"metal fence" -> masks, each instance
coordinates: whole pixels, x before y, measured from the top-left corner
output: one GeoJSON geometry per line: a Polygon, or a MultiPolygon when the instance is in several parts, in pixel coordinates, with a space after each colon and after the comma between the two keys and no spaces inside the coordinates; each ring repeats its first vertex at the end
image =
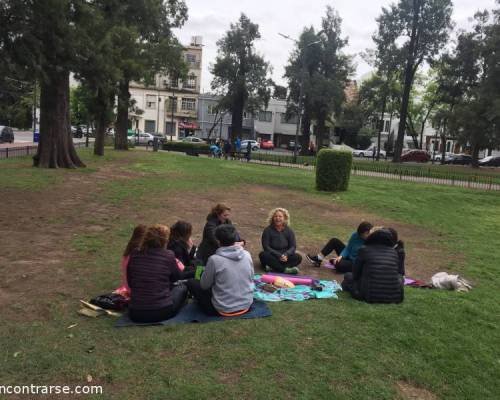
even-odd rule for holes
{"type": "MultiPolygon", "coordinates": [[[[36,154],[38,146],[36,145],[30,145],[26,146],[18,146],[14,147],[0,148],[0,159],[4,159],[24,157],[36,154]]],[[[81,148],[86,147],[86,142],[78,142],[73,144],[75,148],[81,148]]]]}
{"type": "MultiPolygon", "coordinates": [[[[481,174],[458,174],[448,171],[438,171],[430,168],[392,165],[373,163],[363,163],[367,165],[357,163],[353,163],[352,170],[352,175],[375,177],[396,180],[428,184],[454,186],[473,189],[488,190],[492,190],[496,191],[500,190],[500,174],[497,176],[492,176],[481,174]]],[[[316,161],[316,157],[302,156],[298,156],[295,164],[293,156],[287,155],[272,155],[256,153],[252,155],[252,162],[262,164],[313,170],[315,169],[316,161]]]]}

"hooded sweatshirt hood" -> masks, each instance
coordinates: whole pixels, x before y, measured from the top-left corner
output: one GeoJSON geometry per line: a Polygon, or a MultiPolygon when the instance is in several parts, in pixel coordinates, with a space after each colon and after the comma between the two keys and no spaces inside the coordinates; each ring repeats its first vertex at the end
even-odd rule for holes
{"type": "Polygon", "coordinates": [[[232,246],[220,247],[216,252],[217,255],[236,261],[242,260],[243,259],[245,254],[244,250],[241,246],[237,245],[232,246]]]}

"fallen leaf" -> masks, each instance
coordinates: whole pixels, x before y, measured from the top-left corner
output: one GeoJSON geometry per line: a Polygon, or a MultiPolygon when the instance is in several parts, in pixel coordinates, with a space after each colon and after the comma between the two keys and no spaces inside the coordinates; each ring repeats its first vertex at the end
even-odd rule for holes
{"type": "Polygon", "coordinates": [[[74,324],[73,324],[67,327],[67,329],[70,329],[75,327],[79,324],[76,323],[74,324]]]}
{"type": "Polygon", "coordinates": [[[13,355],[14,358],[17,358],[21,353],[21,351],[17,351],[19,352],[15,352],[13,355]]]}
{"type": "Polygon", "coordinates": [[[90,383],[91,383],[93,379],[91,375],[87,375],[87,382],[90,383]]]}

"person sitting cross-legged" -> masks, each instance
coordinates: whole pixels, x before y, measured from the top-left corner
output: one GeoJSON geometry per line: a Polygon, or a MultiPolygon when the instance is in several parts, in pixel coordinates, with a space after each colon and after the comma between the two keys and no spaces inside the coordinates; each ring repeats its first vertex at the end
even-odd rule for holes
{"type": "Polygon", "coordinates": [[[253,302],[253,282],[254,268],[250,253],[237,243],[238,235],[235,227],[228,224],[221,224],[215,230],[215,237],[220,245],[214,255],[210,256],[200,280],[192,279],[187,281],[188,288],[202,310],[209,315],[235,316],[243,314],[249,310],[253,302]]]}
{"type": "Polygon", "coordinates": [[[350,293],[353,298],[371,303],[401,303],[404,298],[404,265],[400,253],[397,248],[398,242],[391,230],[383,228],[374,228],[366,240],[365,246],[360,249],[358,256],[354,264],[352,273],[345,273],[342,285],[343,290],[350,293]]]}
{"type": "Polygon", "coordinates": [[[301,263],[302,257],[296,253],[296,241],[294,232],[289,226],[289,222],[290,218],[289,213],[285,208],[276,208],[271,211],[269,215],[269,226],[264,229],[262,236],[262,243],[263,251],[258,255],[262,266],[267,272],[273,271],[290,274],[298,274],[299,270],[297,266],[301,263]]]}
{"type": "Polygon", "coordinates": [[[324,259],[333,251],[337,254],[336,258],[331,259],[332,264],[335,266],[336,271],[341,273],[352,272],[352,266],[356,259],[359,250],[363,245],[370,232],[373,227],[371,223],[364,221],[359,224],[357,231],[352,234],[346,246],[342,241],[337,238],[332,238],[316,256],[308,254],[306,257],[314,266],[319,267],[324,259]]]}

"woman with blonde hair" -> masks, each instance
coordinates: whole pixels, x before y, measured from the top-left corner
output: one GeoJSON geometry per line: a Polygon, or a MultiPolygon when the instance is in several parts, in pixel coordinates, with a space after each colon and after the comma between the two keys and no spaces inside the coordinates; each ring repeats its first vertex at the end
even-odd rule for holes
{"type": "MultiPolygon", "coordinates": [[[[225,204],[221,203],[212,208],[211,212],[207,217],[205,226],[203,232],[202,240],[197,251],[196,258],[204,265],[206,265],[208,258],[216,253],[216,251],[219,247],[219,243],[215,236],[215,231],[218,226],[223,224],[228,225],[232,225],[230,218],[231,208],[225,204]]],[[[240,238],[237,233],[237,244],[243,244],[240,238]]]]}
{"type": "Polygon", "coordinates": [[[135,322],[149,323],[163,321],[176,315],[185,302],[187,295],[187,288],[183,285],[173,285],[180,279],[181,273],[176,262],[174,253],[166,248],[170,229],[166,226],[157,224],[147,228],[139,249],[133,251],[130,258],[127,277],[129,286],[131,290],[131,297],[129,305],[129,316],[135,322]]]}
{"type": "Polygon", "coordinates": [[[289,227],[290,221],[290,216],[288,210],[280,207],[271,210],[268,220],[268,225],[264,230],[262,236],[262,243],[263,251],[258,255],[262,266],[267,272],[274,271],[283,273],[294,274],[300,273],[297,267],[301,262],[303,257],[296,253],[296,241],[294,231],[289,227]]]}

